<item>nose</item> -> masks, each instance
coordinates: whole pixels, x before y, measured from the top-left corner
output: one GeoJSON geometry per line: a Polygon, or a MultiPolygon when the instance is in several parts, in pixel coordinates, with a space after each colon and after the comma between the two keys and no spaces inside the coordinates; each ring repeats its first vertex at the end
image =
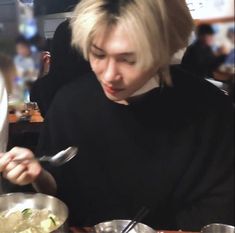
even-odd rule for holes
{"type": "Polygon", "coordinates": [[[106,83],[111,83],[119,81],[121,76],[118,71],[118,67],[116,62],[114,61],[116,60],[109,59],[107,62],[106,66],[103,73],[103,78],[106,83]]]}

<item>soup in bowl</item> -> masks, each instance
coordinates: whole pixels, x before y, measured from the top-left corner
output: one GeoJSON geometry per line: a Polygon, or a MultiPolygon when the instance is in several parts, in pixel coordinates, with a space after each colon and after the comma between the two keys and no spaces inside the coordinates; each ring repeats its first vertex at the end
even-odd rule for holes
{"type": "MultiPolygon", "coordinates": [[[[96,233],[121,233],[130,222],[130,220],[111,220],[113,221],[109,221],[97,224],[94,228],[96,233]]],[[[129,233],[156,233],[156,231],[148,226],[144,224],[140,223],[137,223],[134,228],[129,231],[129,233]]]]}
{"type": "Polygon", "coordinates": [[[68,209],[66,205],[61,201],[55,197],[39,193],[34,194],[18,193],[12,193],[8,194],[0,195],[0,233],[53,233],[61,233],[68,232],[67,220],[68,216],[68,209]]]}

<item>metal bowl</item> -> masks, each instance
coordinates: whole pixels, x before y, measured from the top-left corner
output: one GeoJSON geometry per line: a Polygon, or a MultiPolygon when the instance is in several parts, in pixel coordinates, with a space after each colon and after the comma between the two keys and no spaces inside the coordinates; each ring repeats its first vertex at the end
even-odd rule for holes
{"type": "Polygon", "coordinates": [[[203,227],[201,231],[201,233],[234,233],[235,231],[235,227],[230,225],[221,224],[217,223],[213,223],[215,224],[210,224],[206,226],[203,227]]]}
{"type": "Polygon", "coordinates": [[[47,209],[49,210],[55,215],[59,218],[62,223],[60,227],[54,231],[52,232],[55,233],[62,233],[69,232],[68,229],[67,219],[68,217],[68,209],[66,205],[61,201],[55,197],[39,193],[34,194],[18,193],[8,193],[10,194],[6,194],[0,195],[0,212],[7,211],[5,210],[15,211],[19,210],[21,211],[27,208],[42,209],[47,209]]]}
{"type": "MultiPolygon", "coordinates": [[[[111,220],[113,221],[103,222],[98,224],[94,226],[95,232],[98,233],[121,233],[124,228],[129,224],[130,220],[111,220]]],[[[144,224],[140,223],[139,223],[128,233],[156,233],[156,231],[144,224]]]]}

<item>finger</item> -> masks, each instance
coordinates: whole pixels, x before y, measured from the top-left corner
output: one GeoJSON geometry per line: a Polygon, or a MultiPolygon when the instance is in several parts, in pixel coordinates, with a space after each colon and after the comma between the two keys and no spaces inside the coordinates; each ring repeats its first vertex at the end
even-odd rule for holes
{"type": "Polygon", "coordinates": [[[23,172],[19,177],[17,177],[16,181],[18,185],[26,185],[31,183],[38,177],[31,176],[31,174],[27,171],[23,172]]]}
{"type": "Polygon", "coordinates": [[[4,172],[8,172],[15,168],[17,165],[21,164],[27,166],[30,162],[32,160],[25,160],[21,162],[17,161],[14,161],[14,157],[13,160],[10,161],[5,167],[4,172]]]}
{"type": "Polygon", "coordinates": [[[29,149],[22,147],[14,147],[8,152],[10,152],[14,154],[20,154],[23,153],[21,154],[27,153],[31,155],[33,154],[29,149]]]}
{"type": "Polygon", "coordinates": [[[19,185],[26,185],[32,183],[33,181],[32,182],[29,176],[27,171],[25,172],[23,172],[18,178],[17,176],[16,183],[19,185]]]}
{"type": "Polygon", "coordinates": [[[27,169],[27,166],[26,166],[22,164],[19,164],[11,170],[7,172],[4,171],[3,174],[4,177],[13,183],[16,183],[17,185],[17,178],[21,176],[27,169]]]}
{"type": "Polygon", "coordinates": [[[33,163],[30,163],[28,166],[28,174],[33,177],[39,177],[37,176],[41,173],[42,169],[41,165],[37,162],[33,163]]]}
{"type": "Polygon", "coordinates": [[[24,152],[24,151],[28,151],[28,149],[23,147],[13,147],[9,152],[14,154],[18,154],[24,152]]]}
{"type": "Polygon", "coordinates": [[[38,163],[34,163],[33,165],[31,162],[27,168],[27,171],[23,172],[20,176],[18,176],[16,180],[17,184],[21,185],[25,185],[33,182],[37,179],[40,174],[42,170],[42,168],[40,164],[38,163]]]}
{"type": "Polygon", "coordinates": [[[14,156],[9,153],[5,153],[2,157],[1,155],[0,162],[0,172],[4,171],[6,166],[8,165],[11,160],[12,162],[12,160],[14,156]]]}
{"type": "Polygon", "coordinates": [[[4,172],[7,173],[9,172],[16,167],[19,163],[15,162],[13,161],[15,160],[11,161],[5,166],[4,172]]]}
{"type": "Polygon", "coordinates": [[[15,156],[15,159],[19,159],[21,160],[28,159],[32,159],[34,157],[33,153],[29,150],[25,148],[17,147],[15,147],[8,152],[11,153],[15,156]]]}

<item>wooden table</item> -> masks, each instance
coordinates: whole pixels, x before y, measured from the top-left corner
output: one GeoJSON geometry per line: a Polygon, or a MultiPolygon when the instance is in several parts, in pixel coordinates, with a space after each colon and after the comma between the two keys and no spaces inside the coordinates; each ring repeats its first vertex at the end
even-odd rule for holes
{"type": "Polygon", "coordinates": [[[223,83],[224,89],[228,94],[229,96],[233,97],[234,93],[234,81],[235,73],[233,72],[217,70],[213,73],[215,81],[219,81],[223,83]]]}
{"type": "MultiPolygon", "coordinates": [[[[35,110],[33,111],[32,111],[29,118],[26,122],[31,123],[42,123],[43,121],[43,119],[39,111],[35,110]]],[[[21,122],[19,115],[18,117],[17,114],[13,113],[10,113],[8,117],[9,123],[16,123],[21,122]]]]}
{"type": "MultiPolygon", "coordinates": [[[[73,228],[72,226],[71,231],[73,233],[88,233],[92,232],[91,228],[81,228],[77,229],[79,228],[73,228]]],[[[160,230],[156,230],[156,233],[200,233],[198,232],[192,232],[186,231],[188,232],[184,231],[172,231],[160,230]]]]}
{"type": "Polygon", "coordinates": [[[225,82],[231,81],[235,78],[234,77],[235,74],[231,72],[229,72],[217,70],[218,71],[216,71],[213,73],[214,77],[215,80],[225,82]]]}
{"type": "Polygon", "coordinates": [[[29,119],[24,120],[20,120],[18,116],[15,114],[9,114],[9,133],[8,150],[15,146],[27,147],[33,151],[35,151],[35,150],[40,132],[43,123],[43,119],[38,111],[34,111],[30,117],[29,118],[29,119]]]}

